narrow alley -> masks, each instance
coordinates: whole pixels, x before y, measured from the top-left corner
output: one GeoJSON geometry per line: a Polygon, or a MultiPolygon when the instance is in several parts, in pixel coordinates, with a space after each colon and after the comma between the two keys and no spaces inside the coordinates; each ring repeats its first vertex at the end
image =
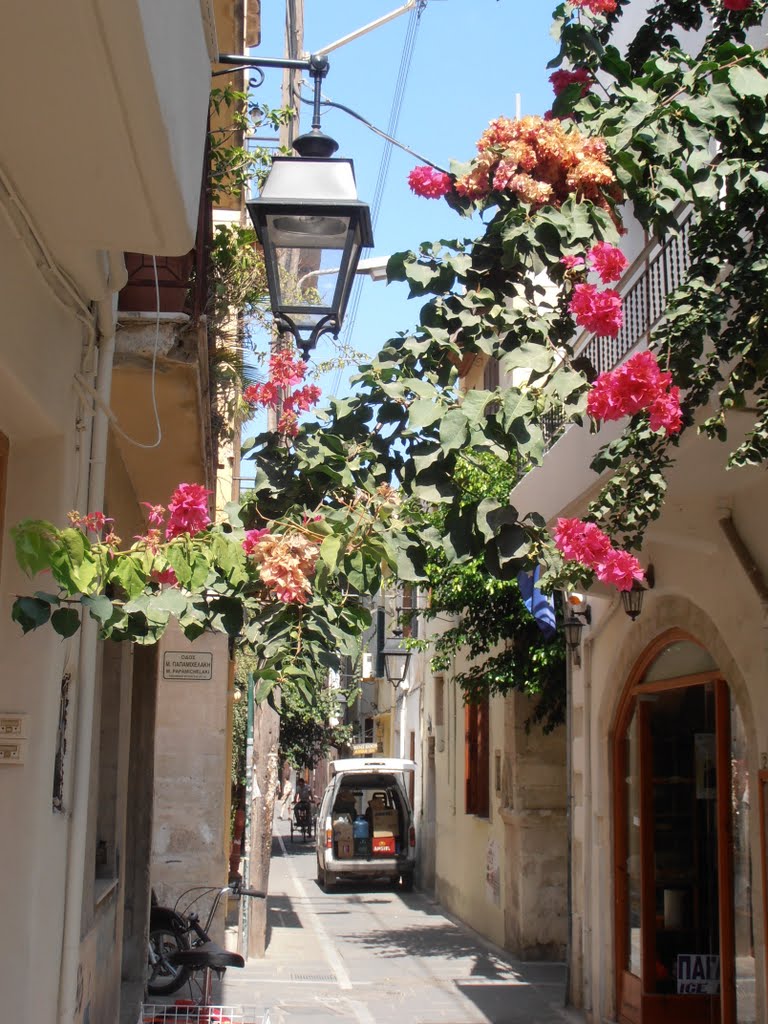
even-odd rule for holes
{"type": "Polygon", "coordinates": [[[464,927],[446,917],[436,902],[417,892],[404,894],[383,883],[342,884],[328,894],[317,885],[314,843],[291,842],[288,822],[276,821],[270,882],[268,950],[264,960],[249,960],[244,970],[230,970],[225,977],[221,1001],[268,1007],[270,1024],[509,1024],[557,1024],[578,1019],[563,1009],[564,966],[560,964],[525,964],[514,961],[464,927]]]}

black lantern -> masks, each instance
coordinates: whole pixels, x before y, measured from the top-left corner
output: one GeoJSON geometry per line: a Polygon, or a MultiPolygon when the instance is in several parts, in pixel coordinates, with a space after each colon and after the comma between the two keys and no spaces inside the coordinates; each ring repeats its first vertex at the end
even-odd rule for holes
{"type": "Polygon", "coordinates": [[[305,356],[323,333],[339,334],[362,248],[374,245],[369,207],[358,200],[352,160],[331,158],[337,144],[317,130],[297,139],[294,146],[301,155],[297,158],[276,156],[259,198],[248,203],[248,209],[263,249],[271,305],[279,330],[292,333],[305,356]]]}
{"type": "Polygon", "coordinates": [[[581,641],[581,635],[585,624],[591,624],[591,607],[588,604],[583,612],[571,612],[565,619],[563,625],[567,649],[573,654],[575,663],[580,665],[579,649],[581,641]]]}
{"type": "Polygon", "coordinates": [[[406,680],[411,656],[411,652],[405,648],[400,634],[387,639],[383,651],[384,666],[386,677],[395,689],[402,687],[406,680]]]}
{"type": "Polygon", "coordinates": [[[647,589],[653,589],[655,582],[655,575],[653,566],[649,565],[645,573],[645,585],[637,581],[634,582],[632,588],[626,591],[622,591],[621,595],[622,605],[627,615],[634,621],[638,617],[642,610],[644,594],[647,589]]]}

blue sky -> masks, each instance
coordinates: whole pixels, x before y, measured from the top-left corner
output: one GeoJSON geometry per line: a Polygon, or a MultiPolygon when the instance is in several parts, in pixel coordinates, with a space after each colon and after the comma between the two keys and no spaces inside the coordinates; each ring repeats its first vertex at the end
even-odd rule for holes
{"type": "MultiPolygon", "coordinates": [[[[447,168],[450,159],[467,160],[475,153],[475,143],[489,121],[501,115],[515,116],[515,94],[520,93],[522,114],[541,114],[551,106],[552,95],[546,64],[556,50],[549,33],[553,3],[544,0],[430,0],[421,17],[396,137],[430,160],[447,168]]],[[[329,54],[330,68],[323,90],[326,97],[351,107],[386,131],[410,16],[406,14],[329,54]]],[[[407,188],[407,174],[420,161],[394,148],[375,233],[375,247],[365,255],[385,256],[417,246],[421,241],[477,235],[480,227],[453,213],[443,201],[418,198],[407,188]]],[[[351,341],[355,348],[373,355],[392,334],[411,328],[418,318],[419,300],[408,301],[406,285],[375,283],[365,278],[351,341]]],[[[402,5],[396,0],[305,0],[305,49],[317,50],[402,5]]],[[[372,202],[385,142],[342,111],[325,109],[322,128],[341,144],[338,155],[353,158],[360,199],[372,202]]],[[[255,53],[278,57],[283,51],[283,4],[264,0],[262,7],[262,43],[255,53]]],[[[279,106],[280,72],[266,71],[266,81],[254,97],[272,106],[279,106]]],[[[310,107],[302,106],[302,127],[309,127],[310,107]]],[[[339,395],[349,390],[345,379],[340,382],[339,395]]],[[[320,381],[328,391],[331,381],[320,381]]],[[[321,341],[320,356],[327,352],[321,341]]]]}

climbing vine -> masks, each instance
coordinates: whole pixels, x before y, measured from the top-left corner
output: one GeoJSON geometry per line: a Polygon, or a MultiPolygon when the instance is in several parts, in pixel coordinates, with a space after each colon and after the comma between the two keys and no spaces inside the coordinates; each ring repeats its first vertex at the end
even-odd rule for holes
{"type": "Polygon", "coordinates": [[[416,327],[387,341],[375,358],[360,367],[355,392],[281,434],[263,434],[246,445],[257,474],[247,506],[229,509],[227,521],[165,538],[153,549],[143,539],[124,549],[72,526],[67,531],[34,521],[14,531],[21,565],[32,573],[49,568],[60,592],[17,600],[13,614],[26,630],[50,621],[60,633],[73,630],[78,613],[96,615],[104,635],[152,643],[174,613],[190,636],[211,627],[245,639],[262,657],[264,687],[292,675],[310,692],[369,619],[361,600],[380,586],[383,565],[405,582],[425,582],[436,550],[448,565],[475,562],[500,582],[539,565],[544,589],[589,584],[595,576],[626,590],[643,577],[636,555],[649,522],[660,514],[680,441],[691,431],[729,443],[731,467],[763,463],[768,453],[767,313],[768,57],[749,35],[764,19],[767,0],[696,0],[656,4],[622,51],[611,43],[612,33],[632,11],[632,0],[573,0],[555,9],[554,103],[551,118],[496,119],[481,135],[475,157],[446,174],[423,169],[411,176],[411,187],[435,201],[447,201],[463,218],[482,217],[480,237],[429,243],[390,258],[389,280],[404,283],[421,307],[416,327]],[[624,433],[601,449],[592,466],[606,480],[583,520],[561,520],[553,534],[536,509],[516,509],[505,496],[462,493],[458,469],[469,458],[492,456],[504,467],[540,465],[546,450],[544,424],[553,417],[596,432],[606,420],[622,418],[624,433]],[[622,235],[633,216],[652,238],[663,240],[678,232],[682,210],[691,220],[685,265],[642,359],[597,378],[573,350],[578,330],[615,336],[623,316],[621,291],[612,287],[622,270],[622,235]],[[463,392],[456,369],[468,353],[498,361],[504,385],[463,392]],[[403,498],[440,508],[440,530],[427,531],[403,498]],[[274,578],[289,567],[307,582],[280,595],[274,578]],[[151,574],[169,568],[177,583],[160,584],[151,574]],[[265,529],[271,539],[247,538],[265,529]]]}

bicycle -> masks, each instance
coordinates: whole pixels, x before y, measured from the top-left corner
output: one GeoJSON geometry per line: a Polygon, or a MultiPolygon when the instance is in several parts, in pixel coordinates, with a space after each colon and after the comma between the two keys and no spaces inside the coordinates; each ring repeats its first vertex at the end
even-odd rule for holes
{"type": "Polygon", "coordinates": [[[294,804],[293,813],[290,823],[290,832],[291,842],[294,842],[294,828],[301,832],[302,842],[312,838],[314,829],[315,817],[313,803],[309,801],[299,801],[294,804]]]}
{"type": "Polygon", "coordinates": [[[195,974],[202,973],[202,979],[197,985],[200,992],[200,1000],[192,1006],[207,1007],[210,1003],[213,975],[221,976],[227,966],[244,967],[242,955],[224,949],[211,941],[209,932],[222,898],[227,894],[266,898],[266,892],[245,888],[237,881],[220,889],[216,887],[192,887],[181,894],[172,909],[157,905],[153,892],[149,934],[147,992],[152,995],[165,996],[175,993],[189,982],[191,994],[195,974]],[[211,893],[215,893],[205,924],[201,924],[199,914],[188,910],[198,901],[211,893]],[[194,892],[199,893],[187,905],[182,913],[178,908],[185,897],[194,892]]]}

